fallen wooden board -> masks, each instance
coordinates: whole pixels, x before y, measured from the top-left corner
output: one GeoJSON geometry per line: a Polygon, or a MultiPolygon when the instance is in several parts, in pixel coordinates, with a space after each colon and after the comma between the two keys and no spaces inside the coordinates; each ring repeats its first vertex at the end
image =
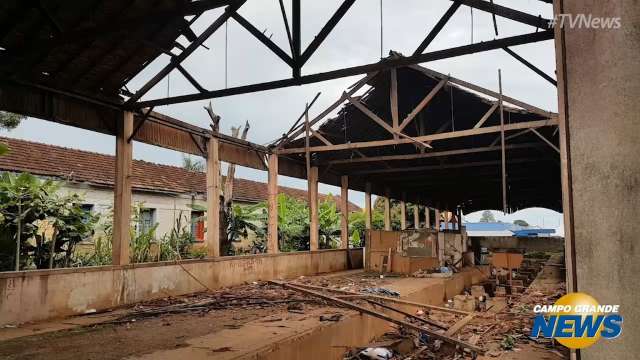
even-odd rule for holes
{"type": "Polygon", "coordinates": [[[447,329],[447,325],[431,319],[425,319],[401,310],[397,309],[385,304],[375,301],[371,299],[364,299],[368,302],[373,305],[379,306],[384,308],[401,314],[412,319],[423,322],[441,329],[447,329]]]}
{"type": "Polygon", "coordinates": [[[459,321],[457,322],[452,326],[445,332],[445,335],[449,336],[453,336],[455,334],[459,331],[472,320],[475,316],[473,313],[468,315],[459,321]]]}
{"type": "Polygon", "coordinates": [[[433,305],[417,302],[400,299],[396,298],[377,295],[365,293],[361,293],[343,290],[336,289],[317,286],[297,283],[292,283],[292,285],[303,287],[311,289],[325,291],[329,291],[346,295],[357,295],[361,297],[365,297],[404,304],[445,312],[466,316],[470,314],[470,312],[433,305]]]}
{"type": "MultiPolygon", "coordinates": [[[[413,330],[426,333],[432,337],[443,341],[469,349],[479,354],[483,354],[485,353],[484,349],[474,345],[428,329],[403,320],[395,319],[387,315],[359,305],[309,289],[284,282],[276,281],[269,281],[272,283],[313,296],[332,302],[338,305],[358,311],[361,313],[376,317],[413,330]]],[[[322,288],[323,290],[327,290],[326,288],[322,288]]]]}

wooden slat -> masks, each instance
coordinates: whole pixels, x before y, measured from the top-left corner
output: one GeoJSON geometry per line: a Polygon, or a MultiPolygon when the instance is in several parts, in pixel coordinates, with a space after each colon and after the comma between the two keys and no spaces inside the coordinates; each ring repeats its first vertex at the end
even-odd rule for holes
{"type": "Polygon", "coordinates": [[[418,113],[424,109],[424,108],[442,88],[446,84],[447,80],[441,80],[421,101],[407,117],[403,121],[400,125],[398,130],[401,131],[413,120],[418,113]]]}
{"type": "Polygon", "coordinates": [[[390,104],[392,119],[392,127],[394,130],[394,139],[398,139],[399,137],[397,133],[398,132],[399,120],[398,95],[397,71],[395,67],[389,71],[391,71],[390,82],[391,80],[390,87],[390,104]]]}
{"type": "Polygon", "coordinates": [[[495,111],[498,107],[499,105],[496,103],[494,103],[490,108],[476,124],[473,128],[476,129],[476,128],[480,128],[488,119],[495,111]]]}
{"type": "Polygon", "coordinates": [[[535,129],[531,129],[531,131],[535,134],[551,147],[557,152],[560,153],[560,149],[554,144],[535,129]]]}
{"type": "MultiPolygon", "coordinates": [[[[315,152],[331,151],[375,147],[412,143],[415,141],[423,142],[470,136],[483,134],[496,133],[501,131],[501,126],[492,126],[475,129],[471,129],[435,134],[414,137],[411,139],[398,139],[380,140],[364,142],[359,142],[344,144],[340,144],[310,147],[310,151],[315,152]]],[[[504,126],[505,131],[535,128],[546,126],[554,126],[558,124],[557,117],[553,119],[532,121],[509,124],[504,126]]],[[[276,151],[280,154],[292,154],[306,152],[305,148],[290,148],[276,151]]]]}
{"type": "Polygon", "coordinates": [[[452,326],[445,332],[445,335],[449,336],[453,336],[471,321],[474,319],[475,315],[476,314],[472,313],[457,322],[452,326]]]}

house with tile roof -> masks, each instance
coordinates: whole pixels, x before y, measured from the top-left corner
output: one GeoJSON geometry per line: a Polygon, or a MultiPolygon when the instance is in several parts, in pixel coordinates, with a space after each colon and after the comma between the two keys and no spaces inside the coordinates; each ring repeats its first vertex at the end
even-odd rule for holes
{"type": "MultiPolygon", "coordinates": [[[[62,191],[82,194],[85,200],[84,208],[100,214],[107,214],[112,206],[114,197],[113,192],[115,173],[115,156],[4,137],[0,137],[0,142],[7,144],[9,148],[8,153],[0,157],[0,172],[5,171],[17,173],[26,172],[45,178],[51,178],[63,181],[62,191]]],[[[206,208],[206,173],[190,171],[180,167],[157,164],[139,160],[133,160],[132,171],[133,203],[142,203],[141,226],[152,226],[158,224],[156,235],[160,237],[169,232],[178,218],[182,220],[185,225],[192,219],[202,218],[203,212],[193,210],[194,206],[206,208]]],[[[267,200],[267,183],[235,178],[233,186],[233,202],[241,204],[253,204],[267,200]]],[[[307,201],[307,192],[303,190],[280,186],[279,192],[301,200],[307,201]]],[[[204,241],[204,222],[193,221],[192,229],[197,241],[204,241]]],[[[340,208],[339,195],[319,194],[319,200],[323,201],[332,196],[339,212],[340,208]]],[[[349,202],[349,212],[361,210],[358,206],[349,202]]]]}

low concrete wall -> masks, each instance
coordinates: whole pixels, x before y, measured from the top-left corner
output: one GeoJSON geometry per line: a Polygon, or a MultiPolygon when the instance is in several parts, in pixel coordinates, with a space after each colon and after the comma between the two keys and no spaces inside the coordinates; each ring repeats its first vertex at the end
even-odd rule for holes
{"type": "Polygon", "coordinates": [[[80,314],[93,310],[97,311],[151,299],[192,293],[205,290],[201,282],[211,289],[242,284],[243,282],[312,275],[329,272],[347,270],[347,257],[346,250],[325,250],[323,251],[227,257],[215,259],[189,260],[178,262],[170,262],[135,264],[123,266],[109,266],[0,273],[0,325],[21,323],[80,314]]]}
{"type": "Polygon", "coordinates": [[[476,243],[478,243],[480,247],[484,247],[490,249],[519,249],[528,251],[559,252],[564,251],[564,238],[544,237],[527,238],[509,237],[470,237],[475,249],[476,243]]]}

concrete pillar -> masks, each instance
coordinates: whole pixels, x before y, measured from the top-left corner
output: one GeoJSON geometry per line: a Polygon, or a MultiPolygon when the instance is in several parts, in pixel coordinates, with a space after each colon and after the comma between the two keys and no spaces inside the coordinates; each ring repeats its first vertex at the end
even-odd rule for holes
{"type": "Polygon", "coordinates": [[[209,257],[220,257],[220,197],[221,191],[220,180],[219,141],[216,137],[210,137],[207,144],[206,178],[207,188],[207,219],[206,242],[209,257]]]}
{"type": "Polygon", "coordinates": [[[372,224],[371,193],[371,183],[367,182],[365,185],[365,210],[364,208],[365,216],[365,229],[369,230],[372,229],[372,224]]]}
{"type": "Polygon", "coordinates": [[[402,199],[400,202],[400,206],[401,212],[400,217],[402,218],[400,219],[401,225],[401,230],[405,230],[407,228],[406,219],[406,204],[405,195],[403,192],[402,199]]]}
{"type": "Polygon", "coordinates": [[[414,227],[415,229],[419,229],[420,227],[420,221],[419,210],[419,206],[414,204],[413,209],[414,227]]]}
{"type": "Polygon", "coordinates": [[[278,178],[278,156],[275,154],[270,154],[268,160],[268,230],[267,249],[267,253],[276,253],[279,251],[278,246],[278,178]]]}
{"type": "Polygon", "coordinates": [[[113,232],[112,255],[112,263],[115,265],[124,265],[130,262],[129,250],[130,238],[131,204],[132,198],[131,181],[132,161],[132,143],[128,141],[133,132],[133,113],[126,111],[123,114],[123,121],[117,123],[116,148],[116,161],[115,178],[114,201],[113,232]]]}
{"type": "Polygon", "coordinates": [[[566,257],[567,290],[584,292],[592,296],[601,304],[620,304],[624,321],[622,334],[614,340],[601,339],[594,345],[579,352],[582,360],[631,358],[640,354],[640,310],[637,290],[633,290],[640,271],[640,248],[637,244],[640,227],[640,162],[638,158],[640,151],[640,100],[640,67],[637,62],[640,51],[640,7],[636,0],[602,1],[556,0],[553,5],[555,14],[593,14],[593,18],[619,19],[620,27],[611,29],[561,26],[556,26],[556,59],[558,79],[558,94],[560,153],[566,257]],[[593,91],[594,84],[598,84],[600,91],[593,91]]]}
{"type": "Polygon", "coordinates": [[[392,229],[391,225],[390,204],[390,192],[389,188],[385,188],[384,209],[384,229],[388,231],[392,229]]]}
{"type": "Polygon", "coordinates": [[[309,204],[310,228],[310,251],[317,251],[319,248],[319,236],[318,213],[318,167],[311,167],[308,179],[309,204]]]}
{"type": "Polygon", "coordinates": [[[427,206],[425,206],[425,227],[426,229],[430,229],[431,225],[430,220],[430,208],[427,206]]]}
{"type": "Polygon", "coordinates": [[[349,220],[348,194],[348,176],[345,175],[341,177],[341,218],[341,241],[340,248],[344,249],[348,249],[349,239],[349,230],[348,226],[349,220]]]}

